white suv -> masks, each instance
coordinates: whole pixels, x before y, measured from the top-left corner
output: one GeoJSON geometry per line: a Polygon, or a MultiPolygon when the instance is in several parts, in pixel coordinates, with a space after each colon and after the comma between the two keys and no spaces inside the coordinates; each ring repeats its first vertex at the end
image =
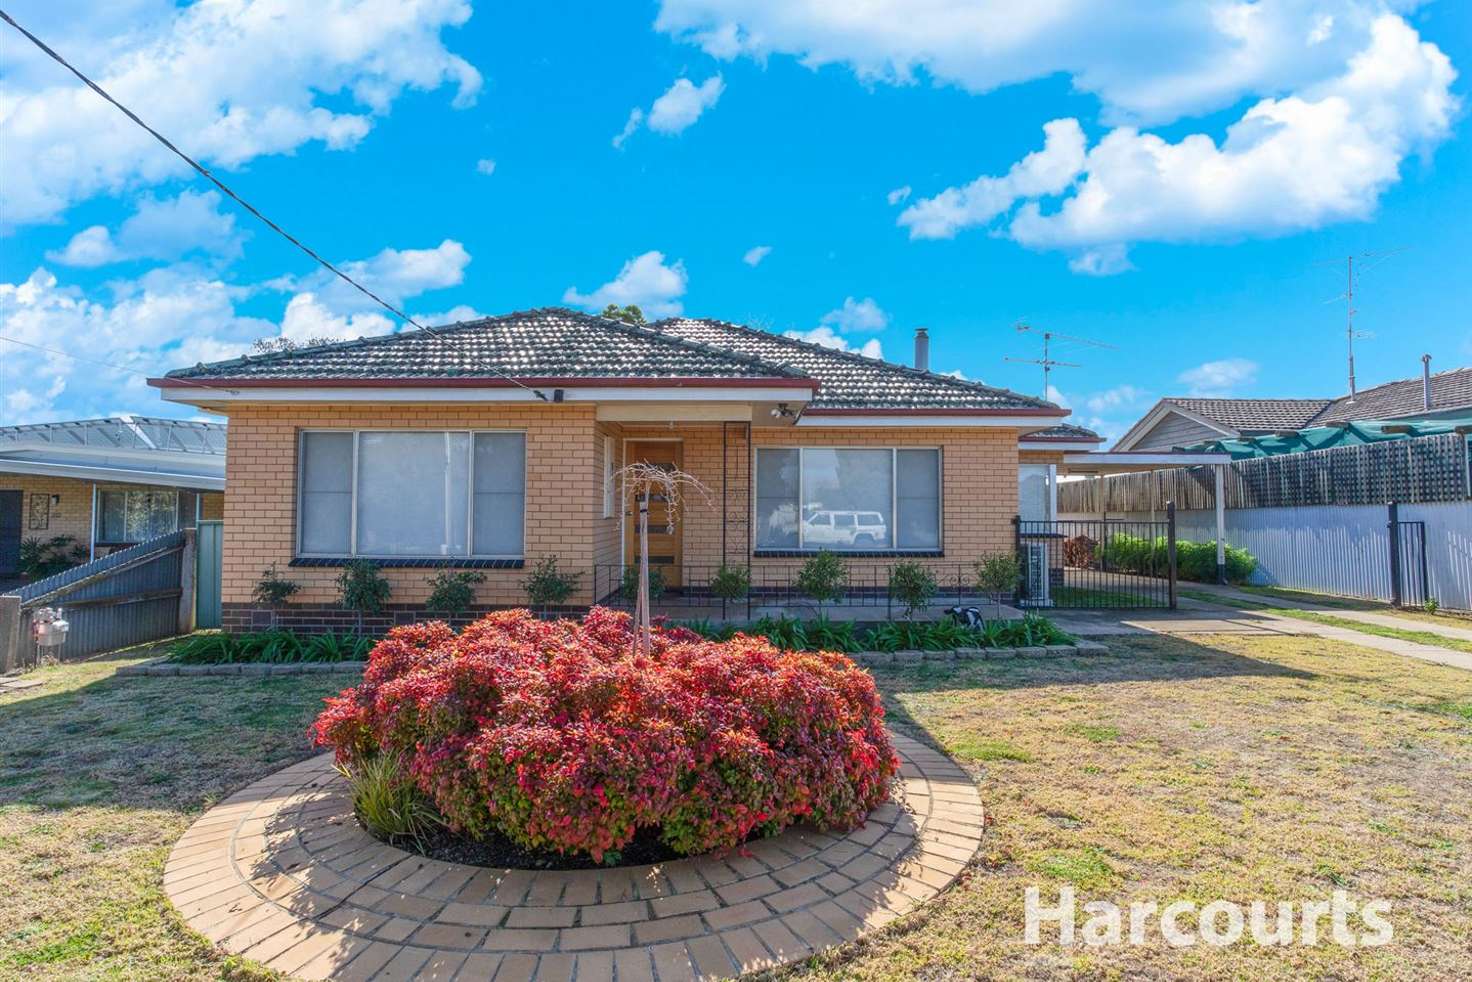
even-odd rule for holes
{"type": "Polygon", "coordinates": [[[876,511],[846,511],[822,510],[814,513],[804,520],[803,540],[806,545],[828,546],[855,546],[861,548],[878,548],[886,546],[888,541],[888,532],[884,516],[876,511]]]}

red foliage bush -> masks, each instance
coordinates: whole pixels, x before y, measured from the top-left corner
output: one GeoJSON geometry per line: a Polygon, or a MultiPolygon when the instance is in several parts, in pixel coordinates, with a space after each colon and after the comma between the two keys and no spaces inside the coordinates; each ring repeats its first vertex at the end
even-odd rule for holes
{"type": "Polygon", "coordinates": [[[313,727],[314,738],[345,764],[386,751],[402,755],[413,779],[455,831],[478,837],[493,829],[525,847],[589,853],[597,860],[628,842],[639,827],[657,827],[666,844],[686,855],[737,845],[755,831],[771,834],[801,819],[823,828],[851,829],[886,798],[898,766],[873,680],[843,655],[782,652],[763,639],[738,635],[728,643],[706,641],[686,629],[655,629],[651,656],[636,656],[629,615],[596,607],[581,621],[540,621],[524,610],[493,613],[456,633],[440,622],[397,628],[374,648],[362,684],[330,699],[313,727]]]}
{"type": "Polygon", "coordinates": [[[1091,568],[1095,566],[1097,561],[1097,541],[1084,534],[1080,534],[1064,540],[1063,547],[1064,566],[1076,568],[1091,568]]]}

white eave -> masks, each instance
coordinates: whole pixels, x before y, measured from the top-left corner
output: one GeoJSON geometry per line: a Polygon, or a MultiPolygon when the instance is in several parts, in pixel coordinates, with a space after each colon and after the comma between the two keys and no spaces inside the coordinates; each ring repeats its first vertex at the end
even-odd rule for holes
{"type": "Polygon", "coordinates": [[[537,386],[536,391],[545,394],[545,400],[526,388],[502,386],[473,387],[465,386],[315,386],[226,388],[223,382],[220,388],[183,385],[162,385],[161,397],[171,402],[214,406],[231,403],[493,403],[539,404],[621,402],[649,403],[656,402],[739,403],[768,402],[806,403],[810,391],[788,386],[721,387],[717,386],[537,386]]]}
{"type": "Polygon", "coordinates": [[[0,473],[60,477],[90,481],[175,487],[199,490],[223,491],[225,487],[223,459],[217,475],[146,469],[56,460],[19,459],[0,456],[0,473]]]}
{"type": "Polygon", "coordinates": [[[1165,416],[1174,414],[1212,430],[1227,438],[1235,438],[1239,435],[1237,431],[1195,412],[1186,409],[1176,404],[1161,400],[1154,408],[1126,432],[1115,445],[1117,451],[1129,451],[1143,436],[1151,431],[1165,416]]]}
{"type": "Polygon", "coordinates": [[[1008,415],[1004,412],[996,415],[899,414],[893,415],[856,413],[850,414],[803,414],[795,424],[800,427],[919,427],[923,428],[946,427],[978,427],[1020,429],[1036,431],[1057,425],[1057,419],[1032,415],[1008,415]]]}

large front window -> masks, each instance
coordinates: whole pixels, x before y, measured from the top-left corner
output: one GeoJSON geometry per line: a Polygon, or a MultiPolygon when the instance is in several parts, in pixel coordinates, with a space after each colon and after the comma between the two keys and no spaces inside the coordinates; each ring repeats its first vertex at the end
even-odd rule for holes
{"type": "Polygon", "coordinates": [[[758,550],[933,551],[941,546],[940,453],[937,449],[762,448],[756,455],[756,542],[758,550]]]}
{"type": "Polygon", "coordinates": [[[523,433],[451,431],[316,431],[301,434],[298,552],[304,557],[437,558],[521,558],[523,551],[525,489],[525,439],[523,433]]]}

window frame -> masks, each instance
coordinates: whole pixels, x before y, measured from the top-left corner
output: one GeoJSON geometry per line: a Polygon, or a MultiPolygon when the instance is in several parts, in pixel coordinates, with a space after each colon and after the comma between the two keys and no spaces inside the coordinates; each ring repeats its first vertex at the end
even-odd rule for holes
{"type": "Polygon", "coordinates": [[[525,559],[527,530],[528,447],[526,430],[517,428],[409,428],[373,427],[351,428],[309,427],[298,429],[294,501],[295,515],[295,537],[293,558],[304,560],[347,561],[361,559],[389,563],[425,563],[454,564],[458,562],[520,561],[525,559]],[[463,554],[417,556],[401,555],[359,554],[358,548],[359,442],[363,433],[405,433],[426,435],[467,434],[466,538],[468,551],[463,554]],[[479,434],[515,434],[522,437],[523,461],[521,551],[516,554],[474,553],[475,437],[479,434]],[[304,552],[302,548],[303,534],[302,477],[305,472],[305,450],[308,434],[352,435],[352,466],[349,517],[349,552],[345,554],[304,552]]]}
{"type": "MultiPolygon", "coordinates": [[[[93,543],[100,546],[113,547],[136,544],[147,539],[109,539],[103,537],[106,495],[119,494],[126,496],[132,494],[165,494],[173,496],[173,505],[170,510],[174,517],[174,525],[170,532],[189,527],[184,524],[179,513],[182,489],[159,487],[149,485],[134,487],[97,487],[93,510],[93,543]]],[[[125,502],[124,515],[126,523],[127,507],[125,502]]]]}
{"type": "Polygon", "coordinates": [[[936,444],[897,444],[886,446],[839,444],[785,444],[758,445],[752,448],[750,510],[748,525],[753,530],[752,549],[754,555],[799,553],[809,555],[826,549],[840,556],[893,555],[933,556],[944,552],[945,534],[944,446],[936,444]],[[890,473],[890,514],[887,520],[892,532],[892,544],[871,549],[833,549],[827,546],[808,546],[803,543],[804,453],[809,450],[828,451],[887,451],[891,454],[890,473]],[[756,504],[760,496],[758,457],[764,451],[794,451],[798,452],[797,505],[798,543],[795,547],[763,546],[756,541],[755,530],[757,525],[756,504]],[[937,463],[937,545],[905,547],[898,545],[898,487],[899,479],[898,456],[899,451],[934,451],[937,463]]]}

